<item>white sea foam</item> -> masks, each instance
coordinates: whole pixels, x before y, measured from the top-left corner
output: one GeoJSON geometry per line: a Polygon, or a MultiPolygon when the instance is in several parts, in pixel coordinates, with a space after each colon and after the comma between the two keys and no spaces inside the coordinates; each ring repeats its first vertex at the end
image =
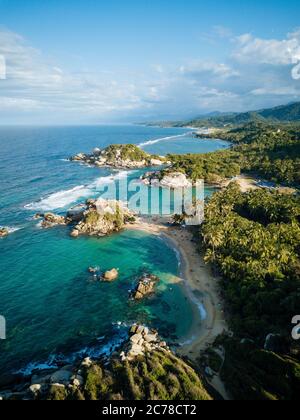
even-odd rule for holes
{"type": "MultiPolygon", "coordinates": [[[[4,229],[8,229],[7,230],[9,233],[10,234],[14,233],[22,229],[22,227],[17,227],[7,226],[3,226],[4,229]]],[[[0,226],[1,228],[3,227],[1,226],[0,226]]]]}
{"type": "Polygon", "coordinates": [[[72,189],[61,191],[53,194],[48,197],[44,198],[37,202],[31,203],[24,207],[29,210],[40,211],[48,211],[66,207],[67,205],[72,203],[83,197],[87,197],[90,192],[90,188],[87,186],[78,186],[72,189]]]}
{"type": "Polygon", "coordinates": [[[172,140],[178,138],[184,137],[190,135],[191,133],[189,132],[187,133],[181,134],[179,135],[166,137],[152,140],[150,140],[146,142],[140,143],[138,146],[142,148],[145,147],[162,142],[172,140]]]}
{"type": "Polygon", "coordinates": [[[207,312],[203,304],[202,303],[198,305],[200,313],[201,319],[203,321],[207,319],[207,312]]]}
{"type": "Polygon", "coordinates": [[[88,198],[94,195],[105,185],[111,184],[115,181],[126,177],[130,173],[127,171],[123,171],[114,175],[106,177],[102,177],[97,179],[90,184],[77,186],[71,189],[67,190],[63,190],[53,194],[38,201],[26,205],[25,209],[29,210],[38,211],[51,211],[61,209],[68,207],[76,202],[81,199],[88,198]]]}

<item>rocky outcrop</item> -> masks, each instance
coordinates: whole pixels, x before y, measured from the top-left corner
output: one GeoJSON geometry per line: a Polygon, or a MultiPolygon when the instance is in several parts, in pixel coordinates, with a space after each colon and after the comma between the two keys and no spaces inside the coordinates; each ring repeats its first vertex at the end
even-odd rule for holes
{"type": "Polygon", "coordinates": [[[139,280],[136,288],[133,292],[133,298],[136,300],[141,300],[149,296],[154,293],[155,289],[156,286],[159,281],[159,278],[153,275],[144,274],[139,280]]]}
{"type": "Polygon", "coordinates": [[[0,227],[0,238],[3,238],[8,236],[9,234],[9,232],[7,228],[0,227]]]}
{"type": "Polygon", "coordinates": [[[135,324],[130,329],[127,341],[114,353],[110,357],[103,360],[93,360],[88,357],[83,360],[78,358],[72,365],[63,365],[59,368],[34,372],[31,377],[24,378],[13,376],[1,382],[5,387],[0,389],[0,400],[103,400],[107,401],[118,400],[147,400],[151,399],[160,400],[170,399],[175,400],[182,398],[187,400],[210,399],[203,386],[200,379],[191,367],[172,353],[165,342],[161,340],[157,332],[142,325],[135,324]],[[139,388],[140,381],[144,381],[139,388]],[[131,384],[125,387],[124,384],[131,384]]]}
{"type": "Polygon", "coordinates": [[[125,347],[125,349],[120,356],[122,361],[131,361],[137,357],[145,355],[148,352],[150,352],[160,348],[168,349],[166,342],[160,340],[159,336],[157,331],[151,330],[147,327],[139,325],[134,325],[130,331],[130,337],[129,341],[125,347]]]}
{"type": "Polygon", "coordinates": [[[117,269],[113,269],[109,271],[107,271],[105,272],[103,278],[104,281],[108,282],[112,282],[119,278],[119,271],[117,269]]]}
{"type": "Polygon", "coordinates": [[[101,199],[97,200],[89,199],[84,206],[80,206],[67,212],[66,216],[62,216],[51,213],[41,214],[36,215],[35,218],[43,218],[41,225],[42,228],[51,228],[60,225],[64,226],[69,225],[73,226],[71,233],[72,237],[76,238],[81,235],[85,235],[101,237],[105,236],[114,232],[118,232],[124,228],[126,224],[134,223],[135,219],[134,215],[122,202],[113,200],[105,200],[101,199]]]}
{"type": "Polygon", "coordinates": [[[190,188],[203,182],[201,181],[193,182],[192,180],[188,179],[186,175],[180,172],[166,172],[168,173],[160,172],[151,172],[142,177],[143,184],[150,185],[157,187],[160,187],[172,189],[185,188],[190,188]]]}
{"type": "Polygon", "coordinates": [[[161,157],[150,155],[143,151],[137,145],[112,145],[102,150],[97,148],[90,154],[80,153],[70,159],[71,161],[80,162],[99,167],[110,167],[128,169],[143,168],[149,166],[161,166],[165,163],[165,159],[161,157]]]}
{"type": "Polygon", "coordinates": [[[41,225],[44,228],[51,228],[55,226],[62,225],[67,225],[69,222],[66,217],[57,215],[52,213],[47,213],[42,216],[43,218],[41,225]]]}
{"type": "Polygon", "coordinates": [[[121,230],[128,224],[133,223],[135,220],[134,216],[122,202],[113,200],[88,200],[86,203],[87,208],[82,214],[82,219],[75,226],[70,236],[76,237],[83,235],[102,237],[121,230]]]}

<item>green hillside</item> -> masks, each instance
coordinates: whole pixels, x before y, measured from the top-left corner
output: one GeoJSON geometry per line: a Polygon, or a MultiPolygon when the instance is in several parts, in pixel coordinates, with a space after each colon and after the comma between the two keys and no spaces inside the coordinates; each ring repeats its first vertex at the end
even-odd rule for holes
{"type": "Polygon", "coordinates": [[[233,126],[255,122],[291,122],[300,121],[300,102],[289,104],[273,108],[247,112],[243,113],[234,113],[222,114],[213,116],[209,115],[205,117],[199,117],[189,121],[169,122],[164,122],[159,125],[165,126],[169,125],[176,127],[192,126],[195,127],[223,127],[227,125],[235,125],[233,126]]]}

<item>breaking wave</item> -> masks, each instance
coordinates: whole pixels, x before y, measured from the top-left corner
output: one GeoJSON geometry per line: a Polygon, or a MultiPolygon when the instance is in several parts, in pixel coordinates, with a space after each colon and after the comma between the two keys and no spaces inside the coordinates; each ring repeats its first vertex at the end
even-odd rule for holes
{"type": "Polygon", "coordinates": [[[142,148],[145,147],[162,142],[172,140],[178,138],[185,137],[191,134],[191,132],[186,132],[188,133],[185,133],[178,135],[166,137],[152,140],[138,144],[138,146],[142,148]]]}
{"type": "Polygon", "coordinates": [[[115,175],[104,177],[97,178],[95,181],[90,184],[77,186],[73,188],[68,190],[64,190],[54,193],[47,197],[43,198],[36,202],[25,205],[25,210],[42,211],[51,211],[65,208],[75,203],[81,199],[92,197],[98,193],[96,192],[103,192],[103,186],[108,185],[116,181],[124,178],[129,175],[129,171],[122,171],[115,175]]]}

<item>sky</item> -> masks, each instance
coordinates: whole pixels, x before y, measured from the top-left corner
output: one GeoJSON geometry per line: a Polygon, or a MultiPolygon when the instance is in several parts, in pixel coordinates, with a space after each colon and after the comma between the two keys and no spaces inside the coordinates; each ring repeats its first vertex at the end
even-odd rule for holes
{"type": "Polygon", "coordinates": [[[0,0],[0,124],[95,124],[190,118],[216,111],[239,112],[275,106],[300,100],[300,0],[209,0],[151,0],[0,0]]]}

